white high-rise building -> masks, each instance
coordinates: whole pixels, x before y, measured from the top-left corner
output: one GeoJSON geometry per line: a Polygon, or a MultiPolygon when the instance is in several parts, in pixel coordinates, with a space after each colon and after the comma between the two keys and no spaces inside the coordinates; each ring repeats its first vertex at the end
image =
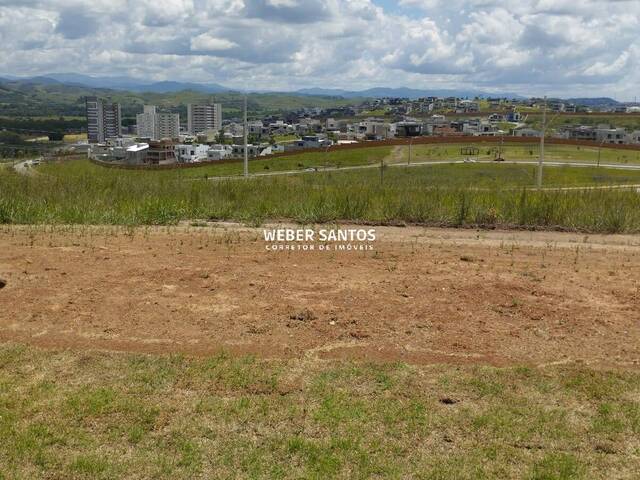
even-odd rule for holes
{"type": "Polygon", "coordinates": [[[188,132],[194,135],[204,133],[214,132],[217,133],[222,127],[222,109],[221,104],[212,103],[210,104],[188,104],[187,110],[188,122],[188,132]]]}
{"type": "Polygon", "coordinates": [[[137,135],[142,138],[156,139],[156,106],[149,106],[145,105],[143,108],[143,113],[136,115],[137,135]]]}
{"type": "Polygon", "coordinates": [[[175,139],[179,137],[180,129],[180,123],[179,114],[167,113],[158,113],[155,106],[144,106],[143,113],[136,115],[137,131],[138,138],[148,138],[152,140],[171,139],[175,139]]]}

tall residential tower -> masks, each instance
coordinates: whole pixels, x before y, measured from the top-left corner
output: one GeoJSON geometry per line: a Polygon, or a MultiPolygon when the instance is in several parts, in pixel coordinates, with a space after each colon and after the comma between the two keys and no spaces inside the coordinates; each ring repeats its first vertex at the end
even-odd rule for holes
{"type": "Polygon", "coordinates": [[[86,109],[87,129],[88,139],[89,143],[103,143],[106,139],[119,137],[121,133],[121,112],[120,105],[116,103],[109,103],[104,100],[97,97],[86,97],[86,109]]]}
{"type": "Polygon", "coordinates": [[[188,130],[192,135],[209,132],[213,132],[217,133],[222,127],[222,111],[221,104],[212,103],[210,104],[188,104],[187,110],[188,122],[188,130]]]}

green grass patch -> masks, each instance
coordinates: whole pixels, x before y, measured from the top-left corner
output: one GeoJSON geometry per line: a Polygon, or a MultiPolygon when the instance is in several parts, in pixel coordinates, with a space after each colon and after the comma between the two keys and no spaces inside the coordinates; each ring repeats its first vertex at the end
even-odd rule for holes
{"type": "Polygon", "coordinates": [[[282,135],[275,135],[273,136],[273,140],[277,143],[287,143],[292,142],[300,138],[298,137],[300,136],[293,134],[284,134],[282,135]]]}
{"type": "Polygon", "coordinates": [[[199,359],[181,357],[89,352],[47,351],[7,344],[0,346],[0,478],[9,478],[385,478],[472,479],[484,478],[567,479],[631,478],[640,468],[638,434],[638,400],[640,377],[637,372],[592,371],[584,367],[524,368],[463,367],[442,365],[424,366],[308,360],[269,360],[221,355],[199,359]]]}
{"type": "MultiPolygon", "coordinates": [[[[575,162],[597,164],[599,156],[601,164],[640,164],[640,151],[625,150],[593,146],[579,146],[547,144],[545,148],[545,161],[554,162],[575,162]]],[[[470,158],[481,160],[493,160],[496,156],[500,144],[472,143],[465,144],[421,145],[413,145],[412,150],[412,162],[462,160],[470,156],[463,153],[463,148],[474,147],[478,148],[478,155],[470,158]]],[[[539,155],[539,143],[534,140],[529,144],[509,144],[506,139],[502,149],[502,157],[507,161],[538,161],[539,155]]],[[[398,162],[403,163],[408,160],[408,146],[400,147],[401,154],[396,156],[398,162]]]]}

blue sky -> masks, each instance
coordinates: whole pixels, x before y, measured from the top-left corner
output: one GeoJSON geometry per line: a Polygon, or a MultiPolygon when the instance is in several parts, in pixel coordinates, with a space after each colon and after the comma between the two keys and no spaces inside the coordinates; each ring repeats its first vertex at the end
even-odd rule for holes
{"type": "Polygon", "coordinates": [[[142,79],[211,82],[256,89],[287,90],[310,87],[363,89],[375,86],[474,89],[492,92],[508,91],[526,95],[591,96],[611,96],[623,100],[637,96],[640,83],[640,0],[520,0],[514,3],[495,0],[271,0],[116,0],[101,2],[85,0],[0,0],[0,73],[23,76],[65,72],[99,75],[130,76],[142,79]]]}
{"type": "Polygon", "coordinates": [[[393,13],[400,13],[415,16],[414,12],[417,10],[414,8],[410,8],[404,7],[395,1],[387,0],[374,0],[372,3],[383,8],[386,12],[393,13]]]}

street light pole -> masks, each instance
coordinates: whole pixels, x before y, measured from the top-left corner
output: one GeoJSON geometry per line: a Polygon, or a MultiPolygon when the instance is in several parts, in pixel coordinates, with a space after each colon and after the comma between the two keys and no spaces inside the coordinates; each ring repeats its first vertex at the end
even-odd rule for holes
{"type": "Polygon", "coordinates": [[[248,133],[247,110],[247,94],[245,90],[244,101],[244,129],[243,127],[244,133],[244,177],[248,177],[249,173],[248,166],[248,133]]]}
{"type": "Polygon", "coordinates": [[[602,147],[605,142],[606,139],[603,139],[600,143],[598,149],[597,166],[598,168],[600,165],[601,155],[601,151],[602,147]]]}
{"type": "Polygon", "coordinates": [[[542,189],[543,171],[544,155],[546,127],[547,101],[547,97],[545,95],[544,100],[544,108],[543,113],[542,128],[540,142],[540,151],[538,168],[537,177],[537,188],[542,189]]]}

